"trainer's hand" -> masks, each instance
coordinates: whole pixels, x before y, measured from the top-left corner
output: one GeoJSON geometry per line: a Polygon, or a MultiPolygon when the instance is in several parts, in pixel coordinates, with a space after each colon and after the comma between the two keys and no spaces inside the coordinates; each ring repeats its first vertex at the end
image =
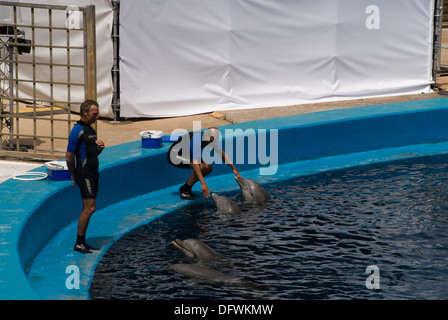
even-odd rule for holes
{"type": "Polygon", "coordinates": [[[210,192],[208,187],[205,183],[201,186],[203,193],[204,197],[207,198],[210,196],[210,192]]]}
{"type": "Polygon", "coordinates": [[[76,182],[72,174],[70,177],[71,182],[72,180],[73,182],[72,184],[73,186],[76,185],[76,182]]]}
{"type": "Polygon", "coordinates": [[[234,173],[236,177],[240,178],[244,179],[243,178],[235,168],[233,171],[233,173],[234,173]]]}
{"type": "Polygon", "coordinates": [[[98,150],[103,150],[105,147],[105,145],[103,141],[101,140],[97,140],[96,143],[98,147],[98,150]]]}

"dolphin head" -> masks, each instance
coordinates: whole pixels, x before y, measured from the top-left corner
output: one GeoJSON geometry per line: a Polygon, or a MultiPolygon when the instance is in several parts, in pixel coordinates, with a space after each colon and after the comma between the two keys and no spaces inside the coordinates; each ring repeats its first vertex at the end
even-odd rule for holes
{"type": "Polygon", "coordinates": [[[172,241],[172,244],[184,254],[188,257],[193,258],[195,257],[194,252],[189,249],[187,244],[183,243],[185,242],[179,239],[174,240],[176,241],[172,241]]]}
{"type": "Polygon", "coordinates": [[[218,211],[224,212],[227,213],[237,213],[240,211],[239,209],[231,199],[225,196],[220,196],[216,193],[212,193],[212,197],[217,207],[218,211]]]}
{"type": "Polygon", "coordinates": [[[235,177],[235,179],[239,185],[241,189],[242,194],[245,200],[257,202],[263,202],[267,200],[268,199],[268,195],[264,188],[260,186],[260,184],[254,180],[241,178],[239,177],[235,177]]]}
{"type": "Polygon", "coordinates": [[[172,244],[188,257],[192,258],[203,259],[211,258],[216,257],[221,255],[217,253],[212,249],[201,241],[196,239],[189,239],[183,240],[177,239],[174,241],[172,241],[172,244]]]}
{"type": "Polygon", "coordinates": [[[249,180],[250,179],[246,179],[239,177],[235,176],[235,179],[238,184],[239,185],[241,190],[243,194],[249,194],[250,192],[249,188],[249,184],[247,180],[249,180]]]}
{"type": "Polygon", "coordinates": [[[215,193],[212,193],[212,197],[215,203],[217,203],[218,199],[219,199],[219,195],[215,193]]]}

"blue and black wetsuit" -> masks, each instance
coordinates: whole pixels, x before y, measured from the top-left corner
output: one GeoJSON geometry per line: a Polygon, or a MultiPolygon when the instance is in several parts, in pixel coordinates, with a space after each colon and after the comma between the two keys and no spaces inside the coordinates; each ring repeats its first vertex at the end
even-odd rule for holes
{"type": "Polygon", "coordinates": [[[100,152],[97,145],[97,135],[94,128],[80,120],[79,120],[70,132],[68,144],[67,148],[67,152],[75,154],[76,164],[76,168],[75,183],[79,186],[81,193],[82,199],[89,199],[96,198],[97,194],[98,186],[99,170],[98,172],[99,165],[98,156],[100,152]]]}
{"type": "Polygon", "coordinates": [[[190,132],[179,138],[170,148],[167,154],[167,159],[170,164],[176,167],[181,168],[191,169],[193,167],[191,165],[193,160],[196,160],[200,164],[202,160],[201,154],[203,148],[210,143],[207,141],[203,141],[203,132],[190,132]]]}

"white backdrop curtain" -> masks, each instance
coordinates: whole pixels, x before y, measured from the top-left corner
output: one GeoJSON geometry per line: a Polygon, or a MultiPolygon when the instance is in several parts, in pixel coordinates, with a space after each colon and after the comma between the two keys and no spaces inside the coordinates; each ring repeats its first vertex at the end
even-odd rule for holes
{"type": "Polygon", "coordinates": [[[195,114],[221,110],[277,106],[382,96],[429,92],[431,83],[434,0],[315,0],[121,0],[120,24],[121,90],[121,117],[167,117],[195,114]]]}

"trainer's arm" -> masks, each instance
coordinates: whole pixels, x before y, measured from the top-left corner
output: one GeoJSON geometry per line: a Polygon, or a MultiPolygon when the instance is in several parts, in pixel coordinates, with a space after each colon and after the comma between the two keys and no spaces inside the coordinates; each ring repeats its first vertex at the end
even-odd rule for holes
{"type": "Polygon", "coordinates": [[[224,162],[225,163],[230,167],[231,167],[235,176],[242,178],[238,171],[234,165],[231,160],[224,151],[221,150],[221,157],[224,162]]]}
{"type": "Polygon", "coordinates": [[[201,165],[194,162],[196,161],[193,161],[192,166],[196,175],[196,176],[201,183],[201,187],[203,192],[204,197],[208,198],[210,196],[210,192],[208,187],[203,176],[200,166],[201,165]]]}
{"type": "Polygon", "coordinates": [[[66,155],[66,160],[67,166],[70,172],[71,176],[70,180],[73,180],[74,182],[75,172],[75,154],[71,153],[72,152],[67,152],[66,155]]]}

